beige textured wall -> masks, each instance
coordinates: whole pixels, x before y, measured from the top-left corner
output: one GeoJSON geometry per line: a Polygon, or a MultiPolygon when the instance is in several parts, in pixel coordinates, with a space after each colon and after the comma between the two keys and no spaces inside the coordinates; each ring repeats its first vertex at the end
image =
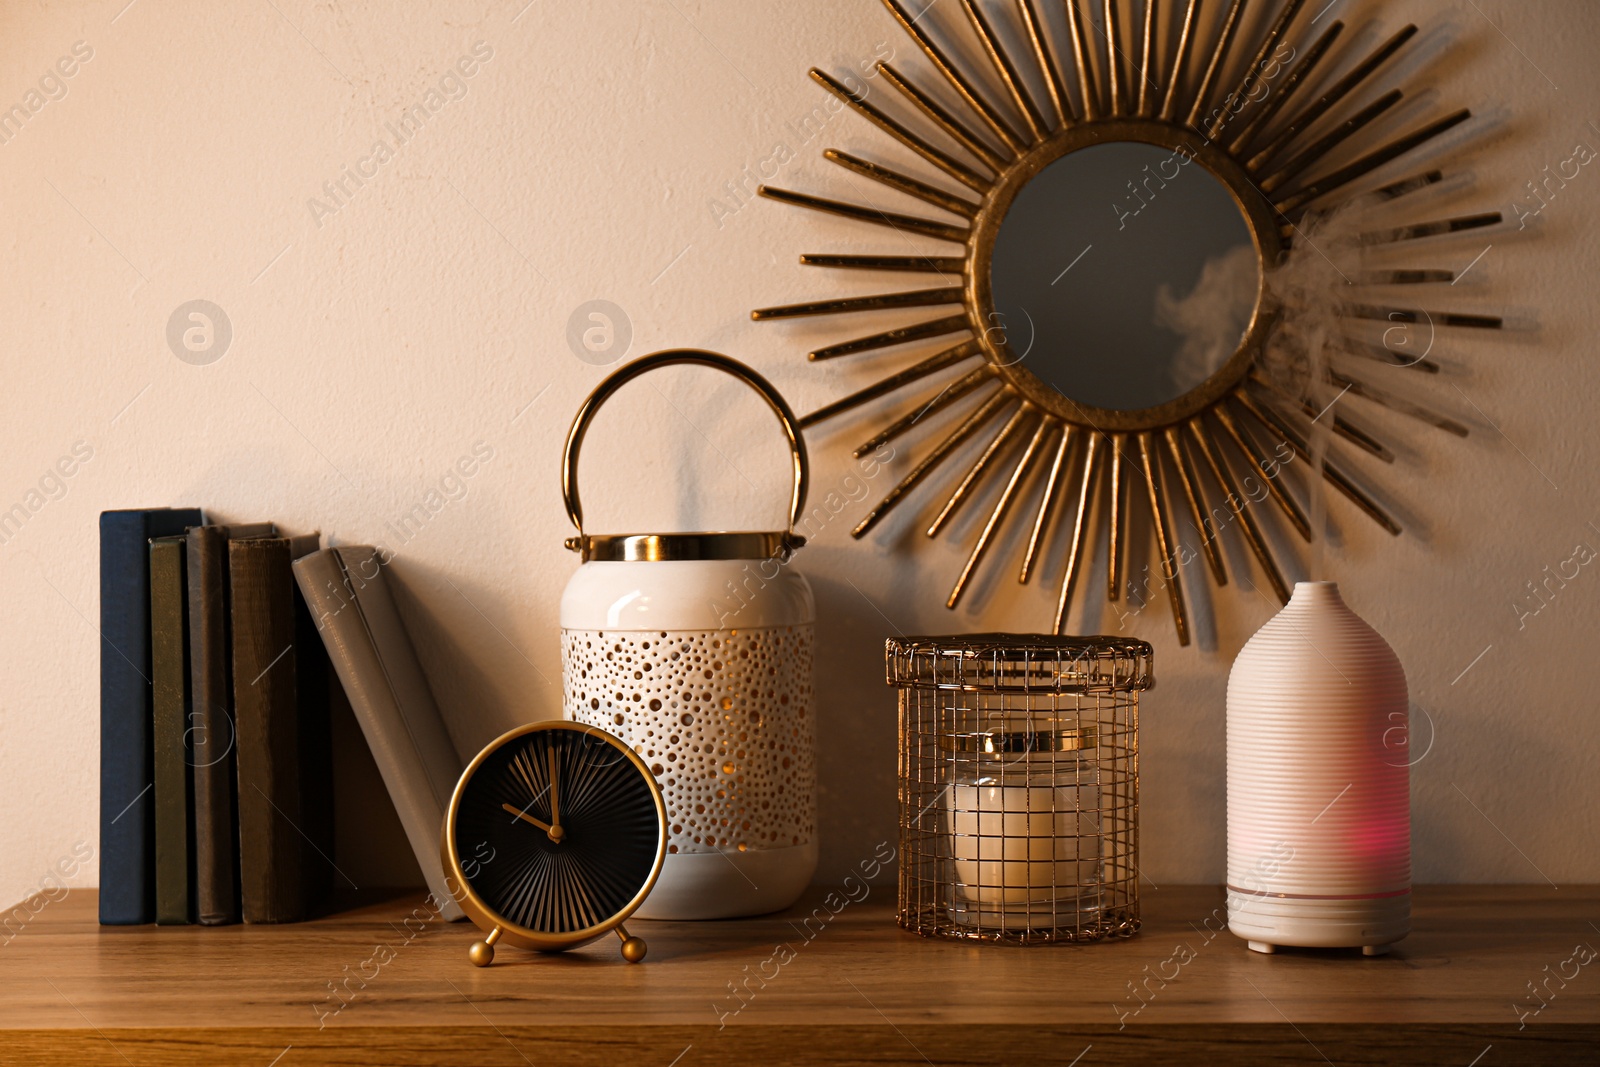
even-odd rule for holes
{"type": "MultiPolygon", "coordinates": [[[[20,899],[64,857],[77,885],[95,878],[72,849],[97,837],[96,513],[104,508],[176,503],[392,547],[404,602],[460,744],[473,748],[512,724],[559,713],[558,595],[577,561],[564,550],[556,465],[567,418],[606,370],[576,358],[566,340],[569,318],[587,300],[613,301],[631,322],[630,356],[669,346],[710,346],[753,362],[807,411],[916,353],[807,365],[801,354],[832,327],[752,325],[750,307],[874,287],[797,267],[799,251],[884,247],[853,228],[749,197],[749,175],[779,170],[781,184],[848,195],[852,184],[818,157],[825,146],[902,158],[857,117],[824,113],[820,137],[801,125],[825,99],[804,73],[814,63],[841,74],[877,57],[923,67],[873,0],[599,0],[590,3],[34,2],[0,10],[0,105],[39,105],[0,147],[3,247],[0,509],[23,502],[30,515],[0,546],[0,900],[20,899]],[[204,366],[177,358],[166,336],[173,312],[196,298],[214,302],[232,325],[227,351],[204,366]],[[407,539],[393,526],[437,489],[446,503],[407,539]],[[349,167],[369,175],[336,201],[324,189],[349,167]],[[74,450],[93,453],[59,483],[46,474],[74,450]],[[460,456],[485,457],[469,481],[445,481],[460,456]],[[404,112],[434,104],[422,129],[400,128],[404,112]]],[[[1599,881],[1595,641],[1600,580],[1585,567],[1536,613],[1518,612],[1528,584],[1599,539],[1594,286],[1600,180],[1587,167],[1552,198],[1526,232],[1502,234],[1449,301],[1505,309],[1526,326],[1509,336],[1443,338],[1437,398],[1477,428],[1464,442],[1379,413],[1367,419],[1398,444],[1393,468],[1354,461],[1412,529],[1392,541],[1335,499],[1329,573],[1398,650],[1435,736],[1414,777],[1417,878],[1428,881],[1599,881]]],[[[838,490],[845,506],[800,558],[819,602],[823,876],[839,875],[893,830],[893,700],[880,681],[886,633],[1040,627],[1051,599],[1045,589],[989,580],[956,616],[939,606],[976,527],[931,544],[904,523],[856,544],[845,531],[895,474],[853,483],[847,446],[864,435],[858,422],[814,435],[818,494],[838,490]]],[[[1361,41],[1414,18],[1427,33],[1416,114],[1467,102],[1485,118],[1446,158],[1474,173],[1476,186],[1447,207],[1511,203],[1541,171],[1600,141],[1599,7],[1584,0],[1335,0],[1361,41]]],[[[761,407],[725,382],[674,372],[626,394],[595,426],[584,482],[596,526],[771,526],[782,510],[783,453],[761,407]]],[[[1155,884],[1219,879],[1223,863],[1223,702],[1229,659],[1272,609],[1258,596],[1196,594],[1201,641],[1178,649],[1163,603],[1119,625],[1157,643],[1159,685],[1144,705],[1144,870],[1155,884]]],[[[1440,244],[1435,265],[1462,269],[1490,240],[1440,244]]],[[[1117,631],[1118,617],[1093,605],[1072,614],[1078,629],[1117,631]]],[[[369,848],[357,866],[380,881],[406,865],[369,848]]]]}

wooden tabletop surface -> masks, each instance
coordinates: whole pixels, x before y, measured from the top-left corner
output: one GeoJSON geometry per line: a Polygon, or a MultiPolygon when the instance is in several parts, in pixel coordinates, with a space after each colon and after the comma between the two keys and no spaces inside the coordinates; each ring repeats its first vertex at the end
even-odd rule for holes
{"type": "Polygon", "coordinates": [[[820,887],[797,908],[775,917],[711,923],[630,923],[651,947],[642,965],[621,962],[615,937],[557,957],[502,948],[492,968],[476,969],[465,958],[476,929],[432,918],[419,894],[365,902],[316,922],[278,927],[100,927],[93,890],[75,890],[0,934],[0,1063],[246,1063],[269,1067],[338,1063],[607,1064],[1008,1063],[1043,1062],[1086,1067],[1112,1063],[1449,1064],[1459,1067],[1600,1062],[1600,887],[1419,886],[1412,935],[1387,958],[1336,952],[1252,953],[1223,927],[1222,892],[1210,886],[1146,888],[1143,933],[1124,942],[1022,949],[922,940],[893,925],[893,885],[882,884],[857,901],[820,887]]]}

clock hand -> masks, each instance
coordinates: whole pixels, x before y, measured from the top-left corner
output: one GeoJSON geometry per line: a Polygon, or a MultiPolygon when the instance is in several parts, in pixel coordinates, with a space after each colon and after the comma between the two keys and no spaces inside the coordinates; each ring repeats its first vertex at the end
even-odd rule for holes
{"type": "Polygon", "coordinates": [[[503,803],[502,808],[509,813],[522,820],[529,823],[551,835],[552,840],[560,840],[556,833],[556,828],[532,816],[508,803],[503,803]]]}
{"type": "Polygon", "coordinates": [[[551,840],[558,843],[564,838],[564,832],[560,822],[557,774],[557,755],[555,750],[552,746],[548,751],[550,804],[552,816],[551,820],[552,824],[547,832],[551,840]]]}

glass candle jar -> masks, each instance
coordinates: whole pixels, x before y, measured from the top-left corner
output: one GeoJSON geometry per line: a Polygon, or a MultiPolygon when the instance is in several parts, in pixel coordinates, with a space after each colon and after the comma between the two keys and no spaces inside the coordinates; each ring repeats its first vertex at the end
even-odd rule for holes
{"type": "Polygon", "coordinates": [[[951,735],[952,760],[948,813],[955,873],[951,912],[953,920],[980,926],[1059,925],[1058,918],[1079,922],[1100,909],[1102,808],[1094,726],[1065,725],[1056,716],[1036,716],[1020,722],[1010,721],[993,730],[951,735]]]}

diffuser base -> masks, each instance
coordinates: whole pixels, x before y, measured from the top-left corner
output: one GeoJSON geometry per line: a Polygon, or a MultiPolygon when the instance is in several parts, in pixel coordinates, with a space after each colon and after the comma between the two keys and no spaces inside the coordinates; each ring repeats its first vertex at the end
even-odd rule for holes
{"type": "Polygon", "coordinates": [[[1361,948],[1366,956],[1386,953],[1389,946],[1407,936],[1410,924],[1410,894],[1362,899],[1289,899],[1229,893],[1229,930],[1247,941],[1250,950],[1270,952],[1282,947],[1327,948],[1361,948]]]}
{"type": "Polygon", "coordinates": [[[674,853],[666,856],[655,887],[634,915],[640,919],[691,920],[734,918],[765,914],[791,906],[809,884],[817,866],[818,848],[814,843],[779,849],[698,853],[674,853]]]}
{"type": "MultiPolygon", "coordinates": [[[[1254,940],[1247,940],[1247,946],[1249,950],[1264,954],[1276,954],[1279,946],[1271,943],[1254,940]]],[[[1366,945],[1362,946],[1362,955],[1369,957],[1387,955],[1392,948],[1392,944],[1366,945]]]]}

